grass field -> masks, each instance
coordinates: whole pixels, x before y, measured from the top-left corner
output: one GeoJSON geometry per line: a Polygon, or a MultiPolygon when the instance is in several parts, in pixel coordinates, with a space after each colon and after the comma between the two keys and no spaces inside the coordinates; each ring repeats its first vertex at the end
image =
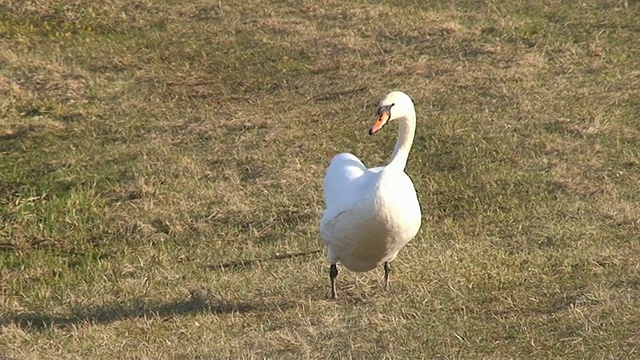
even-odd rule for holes
{"type": "Polygon", "coordinates": [[[326,1],[294,0],[208,1],[18,1],[4,0],[0,10],[0,358],[31,359],[402,358],[500,358],[617,359],[640,358],[640,2],[634,1],[326,1]],[[410,94],[417,106],[418,128],[407,171],[414,181],[423,209],[423,225],[417,237],[396,259],[389,292],[381,290],[382,270],[362,274],[340,271],[338,301],[330,300],[327,255],[318,235],[324,171],[332,155],[349,150],[370,166],[383,164],[391,155],[397,123],[374,136],[367,135],[378,99],[396,88],[410,94]]]}

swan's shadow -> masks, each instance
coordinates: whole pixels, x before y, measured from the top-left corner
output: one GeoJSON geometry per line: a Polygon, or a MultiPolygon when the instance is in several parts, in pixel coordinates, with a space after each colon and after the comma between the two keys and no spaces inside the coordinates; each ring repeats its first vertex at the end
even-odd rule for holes
{"type": "Polygon", "coordinates": [[[64,328],[85,323],[107,324],[126,319],[149,318],[163,318],[168,321],[173,317],[182,315],[202,313],[207,314],[252,313],[267,312],[275,308],[288,308],[293,305],[286,303],[277,303],[271,304],[263,302],[231,302],[216,300],[211,300],[197,296],[192,293],[191,297],[185,300],[179,300],[166,303],[154,304],[146,303],[142,300],[135,300],[128,304],[109,304],[96,308],[92,306],[82,308],[72,309],[70,315],[56,315],[34,312],[27,312],[11,315],[4,315],[0,317],[0,328],[13,324],[24,330],[34,332],[57,328],[64,328]]]}
{"type": "Polygon", "coordinates": [[[207,269],[214,270],[240,270],[247,269],[259,263],[277,260],[281,260],[312,255],[320,252],[320,250],[313,250],[311,251],[292,253],[275,254],[275,255],[269,257],[253,259],[243,259],[235,261],[227,262],[216,264],[211,264],[202,266],[207,269]]]}
{"type": "MultiPolygon", "coordinates": [[[[25,312],[0,316],[0,328],[12,324],[28,331],[41,331],[53,328],[64,328],[82,323],[107,324],[124,319],[149,318],[163,318],[168,319],[177,316],[200,313],[209,314],[250,313],[267,312],[273,309],[283,309],[292,307],[290,302],[269,304],[265,302],[232,302],[209,297],[207,291],[199,290],[190,290],[191,295],[186,299],[163,303],[150,303],[141,299],[134,300],[127,304],[117,302],[98,307],[89,305],[85,307],[71,309],[69,315],[58,315],[34,312],[25,312]]],[[[286,259],[306,256],[320,252],[319,250],[305,252],[276,254],[270,257],[207,265],[203,266],[208,269],[245,269],[261,262],[286,259]]]]}

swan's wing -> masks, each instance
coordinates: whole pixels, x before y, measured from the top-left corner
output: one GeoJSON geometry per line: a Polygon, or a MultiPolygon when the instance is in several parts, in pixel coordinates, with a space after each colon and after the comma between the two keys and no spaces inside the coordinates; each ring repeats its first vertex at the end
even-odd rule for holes
{"type": "Polygon", "coordinates": [[[330,163],[323,181],[325,206],[327,210],[331,210],[337,213],[347,208],[357,200],[360,195],[359,187],[360,179],[367,171],[366,167],[354,154],[344,153],[335,156],[330,163]]]}

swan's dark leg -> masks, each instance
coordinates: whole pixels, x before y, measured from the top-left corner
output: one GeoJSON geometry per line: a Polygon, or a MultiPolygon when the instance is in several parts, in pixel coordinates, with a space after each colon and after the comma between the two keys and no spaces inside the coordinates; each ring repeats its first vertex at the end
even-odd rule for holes
{"type": "Polygon", "coordinates": [[[336,287],[335,280],[338,274],[338,270],[336,264],[331,264],[329,273],[331,282],[331,297],[334,299],[338,298],[337,297],[336,287]]]}
{"type": "Polygon", "coordinates": [[[383,266],[384,268],[384,274],[383,287],[386,291],[388,288],[389,278],[392,268],[391,270],[391,266],[390,262],[386,261],[388,262],[384,262],[383,266]]]}

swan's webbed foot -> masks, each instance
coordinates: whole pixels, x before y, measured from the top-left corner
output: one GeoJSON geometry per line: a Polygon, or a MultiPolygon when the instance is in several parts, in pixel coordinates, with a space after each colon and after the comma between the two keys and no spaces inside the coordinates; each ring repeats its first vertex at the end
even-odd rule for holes
{"type": "Polygon", "coordinates": [[[335,280],[338,274],[338,270],[336,264],[331,264],[329,273],[331,282],[331,296],[332,300],[337,298],[336,285],[335,280]]]}
{"type": "Polygon", "coordinates": [[[388,290],[389,278],[391,271],[392,270],[390,262],[386,261],[388,262],[384,262],[383,266],[384,270],[384,274],[383,285],[384,290],[388,290]]]}

